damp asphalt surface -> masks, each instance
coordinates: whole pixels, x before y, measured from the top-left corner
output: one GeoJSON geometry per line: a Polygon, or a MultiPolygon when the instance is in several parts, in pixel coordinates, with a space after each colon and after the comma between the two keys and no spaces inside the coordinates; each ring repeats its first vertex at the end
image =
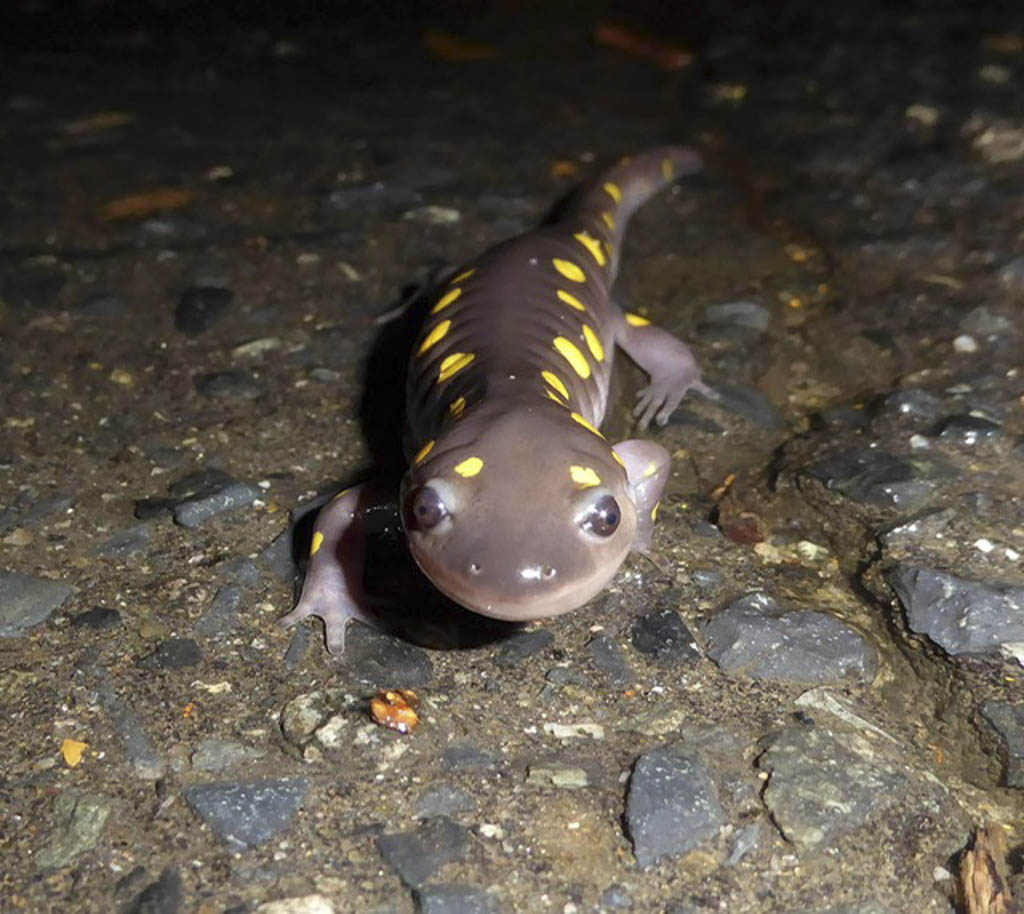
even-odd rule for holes
{"type": "MultiPolygon", "coordinates": [[[[999,840],[979,892],[1024,894],[1024,14],[1009,4],[546,5],[465,3],[209,10],[197,3],[22,5],[4,10],[0,55],[0,710],[0,912],[459,912],[859,914],[949,913],[964,849],[979,826],[999,840]],[[366,575],[392,601],[387,634],[353,625],[343,657],[327,655],[319,622],[282,631],[315,507],[346,483],[394,469],[405,327],[374,320],[432,274],[540,221],[550,206],[606,163],[665,140],[699,146],[708,168],[651,201],[632,222],[617,298],[690,342],[719,401],[689,397],[656,437],[675,457],[650,559],[632,556],[603,594],[578,611],[519,630],[484,623],[446,604],[417,577],[397,537],[377,535],[366,575]],[[373,722],[369,705],[379,689],[416,691],[419,727],[405,735],[373,722]]],[[[640,373],[622,358],[606,433],[624,438],[640,373]]]]}

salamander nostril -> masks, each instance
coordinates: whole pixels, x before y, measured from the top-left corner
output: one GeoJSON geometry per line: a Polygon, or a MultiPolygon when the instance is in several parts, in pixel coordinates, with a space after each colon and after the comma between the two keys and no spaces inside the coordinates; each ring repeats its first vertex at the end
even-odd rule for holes
{"type": "Polygon", "coordinates": [[[470,574],[477,575],[481,573],[482,569],[480,564],[476,562],[470,562],[469,566],[468,566],[470,574]]]}
{"type": "Polygon", "coordinates": [[[551,566],[544,566],[542,570],[542,575],[545,580],[550,580],[554,578],[557,574],[556,569],[551,566]]]}

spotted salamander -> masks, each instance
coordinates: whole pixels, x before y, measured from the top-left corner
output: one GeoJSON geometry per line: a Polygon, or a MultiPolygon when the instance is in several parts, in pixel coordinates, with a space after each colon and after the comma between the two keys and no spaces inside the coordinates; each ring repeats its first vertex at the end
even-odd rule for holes
{"type": "MultiPolygon", "coordinates": [[[[614,350],[617,345],[651,377],[634,410],[641,431],[653,420],[663,426],[689,389],[715,396],[703,382],[688,347],[638,314],[622,311],[610,297],[627,220],[641,204],[671,181],[701,169],[700,157],[688,147],[666,146],[624,160],[581,190],[553,222],[499,244],[460,268],[434,292],[422,331],[412,350],[408,375],[406,452],[410,463],[401,486],[402,521],[412,556],[432,583],[451,599],[482,615],[508,620],[527,620],[560,614],[583,605],[607,584],[631,549],[646,551],[671,462],[667,450],[652,441],[634,438],[611,445],[598,429],[606,410],[614,350]]],[[[308,571],[298,605],[280,621],[287,626],[313,614],[325,621],[328,649],[340,653],[350,619],[373,623],[362,584],[363,534],[368,491],[359,485],[336,496],[317,516],[308,571]]]]}

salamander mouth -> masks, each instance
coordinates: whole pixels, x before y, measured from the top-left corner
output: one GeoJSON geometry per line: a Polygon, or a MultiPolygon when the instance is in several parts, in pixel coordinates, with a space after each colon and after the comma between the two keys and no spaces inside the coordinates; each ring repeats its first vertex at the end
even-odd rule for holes
{"type": "Polygon", "coordinates": [[[412,546],[411,551],[419,567],[438,590],[460,605],[480,615],[504,621],[524,621],[553,617],[580,607],[599,592],[616,573],[625,553],[616,561],[608,561],[593,573],[573,581],[560,580],[559,570],[553,566],[525,564],[520,571],[521,580],[506,588],[496,588],[486,580],[486,568],[477,565],[475,571],[470,566],[464,574],[453,570],[445,564],[431,560],[432,556],[412,546]]]}

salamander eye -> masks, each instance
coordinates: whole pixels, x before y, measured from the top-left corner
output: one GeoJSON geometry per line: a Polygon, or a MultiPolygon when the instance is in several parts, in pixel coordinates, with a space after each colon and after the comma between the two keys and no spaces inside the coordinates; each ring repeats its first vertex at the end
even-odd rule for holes
{"type": "Polygon", "coordinates": [[[407,526],[413,529],[428,532],[437,528],[450,514],[440,494],[430,485],[424,486],[412,493],[407,500],[406,515],[407,526]]]}
{"type": "Polygon", "coordinates": [[[601,537],[609,537],[616,531],[621,519],[621,513],[616,500],[612,495],[604,495],[588,509],[580,521],[580,525],[583,530],[601,537]]]}

